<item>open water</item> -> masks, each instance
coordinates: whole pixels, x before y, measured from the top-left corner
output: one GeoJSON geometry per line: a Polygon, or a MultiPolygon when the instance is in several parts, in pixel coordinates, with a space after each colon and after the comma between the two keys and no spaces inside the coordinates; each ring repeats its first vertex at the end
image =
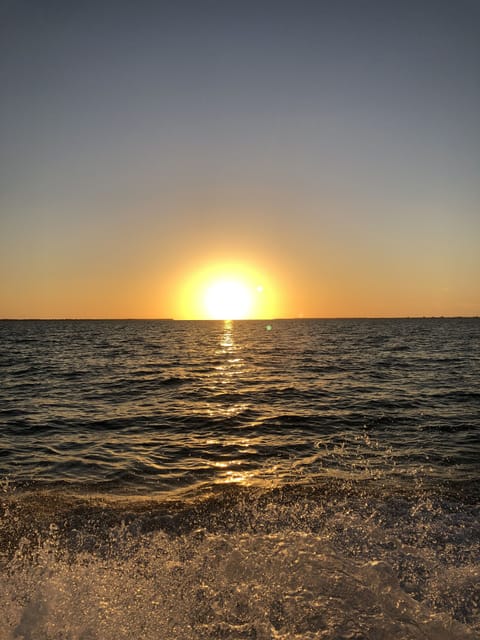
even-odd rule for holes
{"type": "Polygon", "coordinates": [[[459,640],[480,638],[480,319],[326,320],[203,322],[155,321],[1,321],[0,329],[0,640],[163,640],[186,639],[459,640]]]}

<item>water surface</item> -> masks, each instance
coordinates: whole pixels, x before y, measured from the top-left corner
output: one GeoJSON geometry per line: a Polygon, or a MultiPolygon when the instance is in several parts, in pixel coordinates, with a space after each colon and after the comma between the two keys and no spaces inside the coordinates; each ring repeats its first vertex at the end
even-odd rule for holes
{"type": "Polygon", "coordinates": [[[0,321],[0,472],[3,477],[0,528],[0,556],[4,574],[0,589],[0,602],[6,616],[0,638],[330,638],[475,638],[480,636],[480,533],[478,495],[480,460],[480,321],[476,319],[394,319],[390,320],[303,320],[212,322],[138,321],[0,321]]]}

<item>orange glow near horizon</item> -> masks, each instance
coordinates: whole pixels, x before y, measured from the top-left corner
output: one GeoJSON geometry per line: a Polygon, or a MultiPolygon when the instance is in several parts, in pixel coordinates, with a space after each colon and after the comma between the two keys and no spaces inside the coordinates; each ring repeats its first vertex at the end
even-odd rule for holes
{"type": "Polygon", "coordinates": [[[278,297],[276,289],[271,280],[257,268],[243,263],[218,263],[203,268],[185,277],[180,288],[177,305],[178,311],[176,316],[180,319],[211,319],[222,320],[270,318],[278,315],[278,297]]]}

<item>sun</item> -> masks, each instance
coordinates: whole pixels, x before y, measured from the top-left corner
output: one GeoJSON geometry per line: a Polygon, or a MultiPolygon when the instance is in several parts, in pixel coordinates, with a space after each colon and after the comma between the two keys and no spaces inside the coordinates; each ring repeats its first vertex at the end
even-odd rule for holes
{"type": "Polygon", "coordinates": [[[176,291],[177,307],[177,318],[184,319],[232,320],[270,318],[278,316],[277,294],[278,288],[264,269],[246,261],[208,261],[203,265],[187,269],[176,291]]]}
{"type": "Polygon", "coordinates": [[[231,320],[248,318],[252,309],[253,301],[253,295],[248,286],[242,281],[235,279],[221,279],[214,282],[207,287],[204,297],[204,303],[205,309],[210,319],[216,319],[231,320]]]}

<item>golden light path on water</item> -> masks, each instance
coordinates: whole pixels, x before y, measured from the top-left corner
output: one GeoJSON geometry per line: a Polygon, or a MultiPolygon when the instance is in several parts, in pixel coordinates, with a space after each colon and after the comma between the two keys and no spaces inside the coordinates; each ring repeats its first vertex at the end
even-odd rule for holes
{"type": "MultiPolygon", "coordinates": [[[[248,458],[256,453],[256,446],[261,444],[259,437],[235,436],[230,435],[220,438],[209,438],[206,442],[207,446],[221,447],[227,450],[235,449],[237,454],[221,460],[209,461],[209,465],[219,471],[213,483],[218,484],[240,484],[246,486],[260,484],[264,487],[266,483],[274,485],[276,465],[264,466],[260,475],[258,471],[244,469],[248,458]]],[[[215,355],[223,358],[222,363],[215,367],[216,372],[212,381],[212,393],[221,393],[227,395],[234,394],[239,378],[248,373],[248,366],[241,354],[241,346],[234,341],[234,322],[226,319],[223,323],[223,329],[215,355]]],[[[249,405],[245,402],[238,403],[232,402],[220,409],[211,407],[209,414],[212,418],[220,417],[225,420],[232,418],[248,409],[249,405]]]]}
{"type": "MultiPolygon", "coordinates": [[[[225,320],[217,354],[226,358],[224,363],[215,367],[218,374],[216,382],[216,387],[224,390],[235,385],[235,378],[244,367],[244,361],[240,356],[239,347],[234,343],[233,328],[233,322],[230,320],[225,320]]],[[[247,438],[235,439],[234,445],[238,450],[239,458],[222,461],[214,461],[213,466],[226,471],[219,474],[216,483],[233,483],[248,484],[248,479],[253,474],[249,473],[241,472],[237,469],[233,468],[242,464],[241,454],[248,453],[251,445],[247,438]]],[[[223,417],[227,418],[238,413],[246,408],[246,402],[239,405],[232,404],[227,411],[227,416],[223,412],[223,417]]],[[[210,439],[207,443],[218,447],[220,443],[218,439],[210,439]]]]}

